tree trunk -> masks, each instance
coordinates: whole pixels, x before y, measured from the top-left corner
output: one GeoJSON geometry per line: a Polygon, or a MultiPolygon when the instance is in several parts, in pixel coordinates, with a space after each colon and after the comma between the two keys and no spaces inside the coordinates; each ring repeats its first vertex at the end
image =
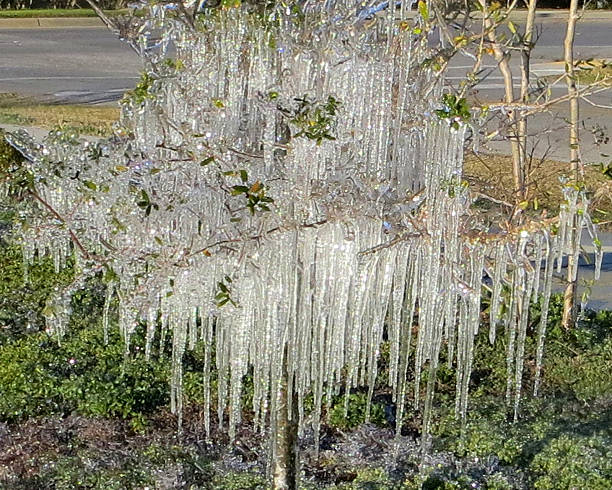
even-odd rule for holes
{"type": "MultiPolygon", "coordinates": [[[[520,95],[521,101],[525,104],[529,104],[530,61],[533,44],[533,36],[537,3],[537,0],[529,0],[525,30],[522,42],[521,57],[521,78],[520,95]]],[[[520,198],[528,198],[529,194],[527,176],[529,172],[528,163],[527,134],[527,118],[520,117],[517,130],[520,150],[520,158],[522,170],[522,175],[521,175],[523,186],[520,198]]]]}
{"type": "MultiPolygon", "coordinates": [[[[515,102],[512,70],[509,63],[509,54],[503,49],[498,41],[496,30],[498,26],[490,15],[489,9],[486,0],[478,0],[482,9],[482,13],[485,17],[484,24],[488,32],[487,36],[490,46],[503,78],[505,94],[504,99],[506,103],[511,104],[515,102]]],[[[507,112],[508,137],[511,144],[513,167],[513,174],[515,197],[517,204],[523,200],[525,188],[524,164],[522,156],[519,137],[518,118],[515,110],[511,108],[507,112]]]]}
{"type": "MultiPolygon", "coordinates": [[[[575,29],[578,16],[578,0],[571,0],[570,5],[566,35],[564,43],[564,56],[568,93],[570,97],[569,106],[569,139],[571,178],[574,183],[578,182],[580,165],[579,138],[579,104],[574,65],[574,47],[575,29]]],[[[572,253],[568,258],[568,269],[567,284],[564,296],[562,326],[566,329],[571,329],[576,320],[577,314],[576,308],[577,280],[570,275],[574,265],[574,257],[572,253]]],[[[575,235],[574,240],[580,240],[580,237],[575,235]]],[[[574,234],[576,227],[576,223],[574,218],[574,234]]]]}
{"type": "Polygon", "coordinates": [[[273,459],[273,489],[278,490],[297,490],[299,477],[298,432],[298,423],[297,404],[294,398],[290,404],[290,391],[288,380],[287,364],[285,359],[283,363],[283,377],[279,391],[276,419],[276,438],[274,442],[273,459]]]}

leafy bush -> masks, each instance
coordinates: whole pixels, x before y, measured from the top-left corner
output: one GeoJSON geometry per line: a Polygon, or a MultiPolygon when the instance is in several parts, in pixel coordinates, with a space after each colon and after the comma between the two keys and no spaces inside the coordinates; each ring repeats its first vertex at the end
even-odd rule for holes
{"type": "Polygon", "coordinates": [[[52,471],[47,471],[44,477],[47,483],[52,483],[52,488],[58,490],[69,490],[77,488],[113,490],[139,489],[155,483],[149,472],[140,467],[132,468],[129,460],[122,467],[100,468],[95,468],[88,467],[88,459],[85,454],[80,456],[63,457],[53,465],[52,471]]]}
{"type": "Polygon", "coordinates": [[[612,359],[612,312],[607,311],[588,312],[575,329],[564,331],[560,326],[553,326],[548,337],[546,347],[546,354],[544,366],[545,382],[544,389],[550,394],[570,394],[576,399],[582,402],[587,403],[603,400],[612,401],[612,376],[610,376],[610,359],[612,359]]]}
{"type": "Polygon", "coordinates": [[[66,268],[58,274],[54,273],[52,261],[47,258],[29,267],[27,273],[27,280],[25,280],[21,252],[17,246],[2,244],[0,239],[0,346],[10,339],[14,339],[25,334],[39,331],[44,328],[44,320],[41,313],[47,299],[56,287],[62,287],[69,283],[73,275],[72,268],[66,268]]]}
{"type": "Polygon", "coordinates": [[[608,430],[607,434],[602,431],[588,437],[564,435],[554,439],[540,453],[536,454],[530,467],[534,475],[534,488],[544,490],[576,488],[594,490],[602,490],[609,489],[612,481],[612,437],[608,430]]]}
{"type": "Polygon", "coordinates": [[[210,484],[210,488],[214,489],[233,490],[262,490],[268,488],[267,481],[265,477],[259,474],[246,472],[230,472],[223,474],[217,474],[216,476],[210,484]]]}
{"type": "MultiPolygon", "coordinates": [[[[68,267],[58,274],[55,274],[52,262],[48,257],[25,269],[22,262],[22,254],[19,247],[11,243],[11,232],[14,218],[17,213],[16,203],[3,195],[0,199],[0,345],[21,335],[41,330],[44,323],[41,312],[48,297],[56,287],[62,287],[70,281],[73,275],[72,267],[68,267]]],[[[7,175],[18,170],[22,158],[20,154],[5,141],[4,132],[0,129],[0,185],[4,182],[7,175]]],[[[19,197],[15,189],[8,189],[12,197],[19,197]]]]}
{"type": "Polygon", "coordinates": [[[126,357],[118,333],[112,332],[109,344],[104,346],[102,328],[95,324],[72,330],[60,345],[44,333],[39,333],[18,339],[0,348],[0,389],[4,396],[0,398],[0,420],[16,420],[33,416],[74,413],[90,416],[132,418],[136,424],[142,423],[142,417],[167,404],[169,366],[167,360],[145,360],[141,345],[135,344],[136,353],[126,357]]]}
{"type": "Polygon", "coordinates": [[[80,441],[73,441],[74,448],[71,454],[55,457],[48,455],[40,473],[35,476],[30,483],[30,488],[24,483],[23,488],[66,490],[80,488],[103,490],[118,490],[152,488],[209,488],[209,484],[214,475],[210,462],[201,460],[191,452],[173,445],[165,446],[156,443],[126,451],[122,448],[115,453],[86,443],[84,448],[80,441]]]}
{"type": "MultiPolygon", "coordinates": [[[[349,401],[348,412],[345,417],[345,396],[336,397],[336,402],[332,407],[328,415],[328,422],[332,427],[336,427],[342,429],[353,429],[365,422],[365,416],[367,401],[367,396],[363,393],[355,393],[349,395],[349,401]]],[[[388,423],[385,418],[385,413],[383,405],[372,401],[370,408],[370,421],[375,424],[380,426],[384,426],[388,423]]]]}

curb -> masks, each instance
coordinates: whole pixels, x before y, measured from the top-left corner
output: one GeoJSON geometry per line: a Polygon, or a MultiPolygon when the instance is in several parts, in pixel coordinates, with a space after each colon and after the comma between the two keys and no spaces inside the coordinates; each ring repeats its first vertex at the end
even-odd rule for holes
{"type": "MultiPolygon", "coordinates": [[[[568,17],[568,10],[542,10],[536,12],[536,22],[557,21],[566,20],[568,17]]],[[[579,18],[578,23],[582,20],[599,21],[612,20],[612,10],[587,10],[579,18]]],[[[526,19],[527,14],[526,10],[512,11],[509,16],[509,20],[522,20],[526,19]]]]}
{"type": "Polygon", "coordinates": [[[82,17],[72,18],[66,17],[64,18],[10,18],[0,19],[0,29],[18,29],[41,28],[55,28],[78,27],[104,27],[103,21],[96,17],[82,17]]]}
{"type": "MultiPolygon", "coordinates": [[[[96,17],[73,17],[55,18],[52,17],[48,18],[0,18],[0,29],[23,28],[21,29],[34,28],[98,27],[104,27],[103,21],[96,17]]],[[[536,22],[557,22],[566,20],[568,13],[564,10],[543,10],[536,13],[536,22]]],[[[580,20],[601,21],[612,20],[612,10],[589,10],[584,12],[580,20]]],[[[527,13],[525,10],[511,12],[509,16],[509,20],[525,20],[527,13]]],[[[415,11],[412,16],[416,15],[415,11]]]]}

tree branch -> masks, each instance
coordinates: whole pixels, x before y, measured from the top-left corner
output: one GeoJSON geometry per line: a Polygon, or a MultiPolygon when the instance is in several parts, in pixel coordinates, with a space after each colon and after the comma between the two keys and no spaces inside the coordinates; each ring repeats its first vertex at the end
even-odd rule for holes
{"type": "Polygon", "coordinates": [[[36,200],[46,209],[57,219],[61,222],[66,225],[67,229],[72,241],[75,245],[81,252],[84,257],[89,260],[92,259],[92,255],[86,250],[74,232],[70,228],[66,220],[46,201],[37,193],[35,191],[29,190],[28,193],[36,200]]]}

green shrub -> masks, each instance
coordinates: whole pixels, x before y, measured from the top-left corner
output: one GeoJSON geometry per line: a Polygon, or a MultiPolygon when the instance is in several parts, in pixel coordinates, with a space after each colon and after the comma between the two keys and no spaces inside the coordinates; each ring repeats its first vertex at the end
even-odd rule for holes
{"type": "Polygon", "coordinates": [[[62,490],[77,489],[116,490],[139,490],[145,488],[209,488],[214,475],[210,462],[198,457],[186,449],[174,445],[165,446],[155,443],[142,447],[134,447],[127,451],[125,446],[115,451],[97,447],[89,441],[82,445],[83,441],[74,440],[71,454],[63,455],[47,455],[39,473],[36,474],[28,488],[62,490]]]}
{"type": "MultiPolygon", "coordinates": [[[[0,345],[21,335],[42,330],[44,323],[41,312],[47,299],[56,287],[63,287],[72,279],[73,271],[70,266],[56,275],[52,262],[48,257],[27,268],[27,275],[23,263],[20,247],[12,243],[12,225],[19,208],[29,204],[11,198],[18,197],[19,189],[10,189],[12,197],[0,197],[0,345]]],[[[4,132],[0,129],[0,186],[8,175],[18,171],[23,157],[5,141],[4,132]]]]}
{"type": "Polygon", "coordinates": [[[0,420],[16,420],[34,416],[76,413],[82,415],[133,419],[136,424],[141,424],[143,415],[152,413],[168,403],[168,360],[145,360],[142,346],[135,343],[136,354],[125,356],[122,343],[117,332],[111,332],[110,345],[104,345],[101,325],[94,324],[72,329],[60,345],[44,333],[31,334],[0,347],[0,391],[3,395],[0,399],[0,420]]]}
{"type": "Polygon", "coordinates": [[[62,413],[66,405],[60,393],[60,381],[54,374],[52,370],[58,360],[52,349],[46,348],[52,343],[45,334],[39,333],[18,339],[0,348],[0,404],[0,420],[12,420],[53,413],[62,413]]]}
{"type": "Polygon", "coordinates": [[[268,482],[264,476],[256,473],[239,472],[228,472],[221,474],[217,473],[210,485],[211,488],[217,490],[263,490],[269,488],[268,482]]]}
{"type": "Polygon", "coordinates": [[[149,471],[138,467],[132,467],[130,458],[120,467],[91,468],[86,454],[78,456],[60,458],[53,466],[53,470],[44,475],[47,483],[52,483],[54,490],[71,490],[77,488],[103,490],[132,490],[141,489],[149,485],[153,486],[154,482],[149,471]]]}
{"type": "Polygon", "coordinates": [[[22,255],[18,246],[2,244],[0,239],[0,345],[19,336],[29,333],[40,331],[44,328],[44,319],[41,313],[47,299],[53,292],[56,287],[62,287],[68,284],[72,278],[73,272],[71,268],[67,268],[56,274],[51,260],[47,258],[29,267],[26,281],[24,277],[24,271],[22,263],[22,255]]]}
{"type": "Polygon", "coordinates": [[[570,394],[578,400],[584,402],[592,402],[603,399],[612,400],[612,376],[610,376],[610,359],[612,359],[612,312],[608,311],[588,312],[575,329],[565,331],[559,327],[552,328],[547,340],[544,367],[544,388],[551,395],[570,394]]]}
{"type": "MultiPolygon", "coordinates": [[[[344,411],[345,409],[345,396],[336,397],[335,402],[328,415],[328,422],[331,426],[343,429],[352,429],[365,422],[365,417],[367,401],[367,395],[363,393],[355,393],[349,395],[349,403],[348,412],[345,417],[344,411]]],[[[370,421],[375,424],[381,426],[387,425],[383,404],[372,402],[370,408],[370,421]]]]}
{"type": "Polygon", "coordinates": [[[612,481],[612,438],[610,433],[600,432],[588,437],[563,435],[551,441],[546,448],[535,456],[530,468],[534,475],[534,488],[544,490],[558,490],[574,488],[578,489],[601,490],[609,489],[612,481]]]}

